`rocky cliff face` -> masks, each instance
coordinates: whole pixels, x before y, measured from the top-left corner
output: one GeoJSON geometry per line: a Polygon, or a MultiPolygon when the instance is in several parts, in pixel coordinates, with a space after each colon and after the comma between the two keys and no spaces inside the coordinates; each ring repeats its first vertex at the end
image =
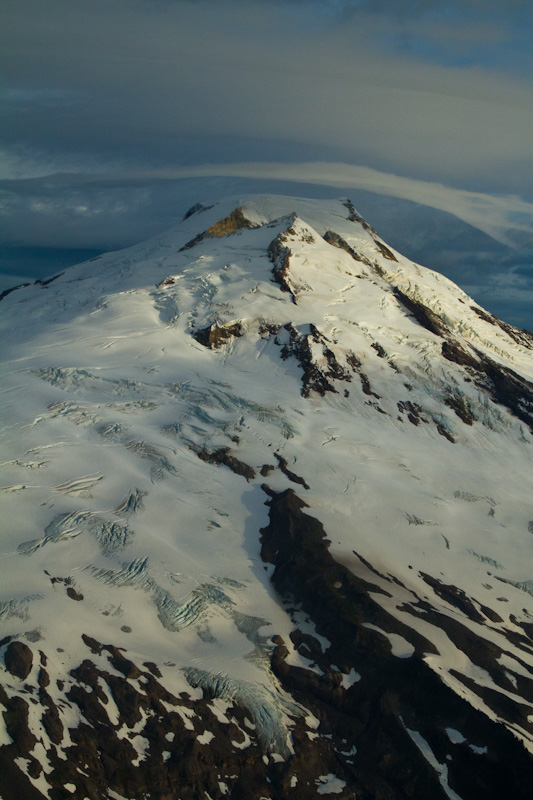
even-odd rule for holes
{"type": "Polygon", "coordinates": [[[533,523],[529,497],[533,438],[533,336],[491,317],[447,279],[405,259],[386,245],[347,200],[324,202],[265,196],[195,206],[178,227],[145,244],[74,267],[53,279],[12,292],[2,300],[4,339],[3,518],[1,595],[0,781],[2,798],[158,798],[340,798],[529,798],[533,743],[533,523]]]}

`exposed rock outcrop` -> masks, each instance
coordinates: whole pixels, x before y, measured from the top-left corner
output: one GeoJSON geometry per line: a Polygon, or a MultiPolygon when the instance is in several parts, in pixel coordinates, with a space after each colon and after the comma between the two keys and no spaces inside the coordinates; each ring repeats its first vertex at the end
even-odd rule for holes
{"type": "Polygon", "coordinates": [[[4,663],[7,670],[15,677],[24,680],[27,678],[32,668],[33,660],[33,655],[31,650],[27,645],[20,641],[16,640],[9,643],[4,654],[4,663]]]}
{"type": "MultiPolygon", "coordinates": [[[[285,601],[306,611],[320,635],[331,642],[324,652],[316,640],[300,636],[295,641],[301,654],[316,663],[318,675],[286,664],[286,648],[279,642],[272,664],[284,687],[305,703],[321,721],[320,730],[329,732],[337,757],[336,774],[342,775],[355,796],[382,797],[439,798],[449,796],[448,786],[465,800],[482,796],[496,800],[512,785],[513,796],[527,798],[531,758],[504,728],[471,707],[444,684],[423,660],[435,647],[382,609],[378,599],[383,589],[355,575],[332,559],[322,525],[303,510],[307,505],[290,490],[277,494],[267,488],[270,524],[262,530],[262,558],[275,566],[271,579],[285,601]],[[386,638],[392,633],[412,643],[411,657],[394,655],[386,638]],[[446,768],[444,784],[421,755],[428,750],[446,768]],[[451,745],[448,733],[460,718],[463,746],[451,745]],[[360,676],[347,688],[342,688],[344,676],[355,673],[360,676]],[[482,740],[483,748],[468,746],[482,740]],[[475,756],[477,752],[488,752],[488,757],[475,756]],[[342,752],[351,753],[349,761],[342,752]]],[[[470,643],[471,633],[458,634],[462,626],[434,610],[428,603],[420,603],[420,613],[435,620],[478,664],[505,677],[498,660],[503,652],[478,636],[470,643]]],[[[454,588],[434,583],[438,593],[464,609],[470,618],[484,619],[470,601],[454,588]]],[[[499,713],[508,717],[511,708],[504,695],[488,691],[483,695],[499,713]]],[[[523,688],[530,696],[533,684],[530,679],[523,688]]]]}
{"type": "MultiPolygon", "coordinates": [[[[232,234],[244,229],[249,229],[256,226],[245,216],[242,207],[238,207],[227,216],[212,225],[204,231],[185,244],[179,251],[182,251],[190,249],[207,238],[221,238],[232,234]]],[[[191,210],[190,216],[198,210],[194,206],[195,210],[191,210]]]]}

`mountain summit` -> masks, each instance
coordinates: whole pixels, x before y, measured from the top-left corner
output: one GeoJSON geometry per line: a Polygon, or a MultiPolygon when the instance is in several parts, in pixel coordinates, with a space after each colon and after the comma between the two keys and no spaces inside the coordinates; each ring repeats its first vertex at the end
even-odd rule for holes
{"type": "Polygon", "coordinates": [[[3,352],[1,658],[0,792],[3,799],[150,800],[305,800],[319,796],[346,800],[468,800],[530,797],[533,741],[533,517],[530,500],[533,444],[533,335],[492,317],[445,277],[408,261],[388,246],[346,199],[325,202],[274,196],[253,196],[194,206],[176,228],[140,245],[83,263],[45,281],[10,292],[2,299],[3,352]]]}

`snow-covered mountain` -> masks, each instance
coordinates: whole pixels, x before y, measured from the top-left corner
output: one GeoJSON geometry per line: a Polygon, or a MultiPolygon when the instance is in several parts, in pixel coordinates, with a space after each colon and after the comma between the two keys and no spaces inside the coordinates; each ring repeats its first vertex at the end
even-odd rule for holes
{"type": "Polygon", "coordinates": [[[78,265],[51,279],[7,293],[0,306],[3,333],[0,639],[1,667],[0,793],[4,800],[34,798],[190,800],[335,797],[339,799],[530,798],[533,761],[533,511],[531,507],[533,434],[533,335],[495,319],[448,280],[392,251],[346,200],[322,201],[255,195],[192,208],[180,225],[146,243],[78,265]]]}

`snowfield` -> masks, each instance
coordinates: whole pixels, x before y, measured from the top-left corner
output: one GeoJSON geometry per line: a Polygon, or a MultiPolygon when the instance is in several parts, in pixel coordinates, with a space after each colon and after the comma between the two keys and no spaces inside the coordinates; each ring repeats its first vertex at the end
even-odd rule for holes
{"type": "Polygon", "coordinates": [[[0,790],[3,798],[107,798],[245,798],[376,797],[458,798],[527,797],[533,747],[533,510],[531,504],[533,434],[533,337],[490,316],[444,276],[410,262],[387,246],[347,200],[323,201],[255,195],[197,207],[175,228],[140,245],[78,265],[51,279],[12,291],[2,299],[1,582],[0,790]]]}

